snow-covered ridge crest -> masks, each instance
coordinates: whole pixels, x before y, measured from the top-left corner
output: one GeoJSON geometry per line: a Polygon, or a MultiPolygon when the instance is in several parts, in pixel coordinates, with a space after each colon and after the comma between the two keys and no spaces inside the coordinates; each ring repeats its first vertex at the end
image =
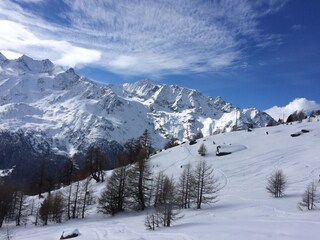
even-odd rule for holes
{"type": "Polygon", "coordinates": [[[115,85],[100,84],[79,75],[72,68],[65,71],[48,60],[34,60],[26,55],[14,60],[8,60],[0,53],[0,114],[1,118],[0,129],[8,131],[13,131],[21,130],[26,132],[31,129],[50,139],[52,149],[62,150],[70,154],[98,140],[116,141],[122,144],[130,138],[137,137],[141,135],[145,129],[149,130],[156,148],[162,148],[172,135],[182,140],[192,137],[200,132],[206,136],[223,131],[230,131],[236,124],[238,128],[261,127],[273,120],[270,116],[256,109],[240,109],[225,101],[220,97],[212,98],[204,95],[198,91],[174,85],[155,84],[148,80],[144,80],[129,84],[115,85]]]}

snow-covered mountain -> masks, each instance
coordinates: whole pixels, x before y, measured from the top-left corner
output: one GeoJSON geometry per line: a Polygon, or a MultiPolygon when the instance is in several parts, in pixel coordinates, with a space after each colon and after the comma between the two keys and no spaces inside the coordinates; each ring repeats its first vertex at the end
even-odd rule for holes
{"type": "Polygon", "coordinates": [[[205,136],[224,131],[231,131],[232,127],[236,125],[241,129],[249,127],[261,127],[273,120],[269,115],[256,109],[240,109],[225,101],[220,97],[212,98],[206,96],[195,90],[172,85],[155,84],[147,80],[143,80],[132,84],[112,85],[97,83],[79,75],[71,68],[65,71],[48,60],[39,61],[23,56],[15,60],[8,60],[0,52],[0,130],[14,132],[21,131],[32,136],[32,141],[39,144],[45,142],[56,152],[72,154],[84,148],[97,141],[115,141],[121,144],[130,138],[137,137],[141,135],[145,129],[149,129],[155,148],[162,148],[169,137],[174,136],[182,140],[189,138],[200,132],[205,136]]]}

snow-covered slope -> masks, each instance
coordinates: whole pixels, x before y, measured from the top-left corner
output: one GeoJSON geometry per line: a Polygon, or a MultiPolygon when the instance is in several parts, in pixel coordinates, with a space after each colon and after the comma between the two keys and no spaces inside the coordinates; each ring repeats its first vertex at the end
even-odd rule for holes
{"type": "MultiPolygon", "coordinates": [[[[315,118],[314,122],[305,122],[266,128],[255,129],[251,132],[242,131],[215,135],[199,139],[197,144],[191,146],[187,143],[161,152],[151,158],[151,166],[154,172],[164,171],[164,173],[177,179],[186,164],[195,165],[199,159],[203,158],[214,167],[214,174],[219,180],[221,188],[218,202],[212,205],[205,205],[202,210],[189,209],[182,212],[184,217],[176,222],[169,228],[160,228],[154,232],[145,230],[144,221],[147,211],[137,213],[125,212],[114,217],[100,215],[93,209],[88,217],[83,220],[68,221],[62,224],[51,223],[45,227],[16,227],[11,229],[14,239],[22,240],[58,239],[63,231],[70,231],[77,228],[81,234],[77,239],[84,240],[120,239],[185,240],[201,240],[222,239],[227,240],[258,239],[263,240],[276,239],[307,239],[314,240],[319,239],[320,222],[319,217],[319,210],[309,211],[299,211],[297,205],[308,184],[314,180],[319,187],[320,161],[320,121],[315,118]],[[282,169],[288,180],[288,187],[283,198],[275,199],[268,194],[265,188],[268,178],[275,169],[282,169]],[[217,145],[233,153],[220,158],[215,155],[217,145]],[[206,156],[200,157],[197,151],[203,142],[209,151],[206,156]],[[298,137],[291,137],[290,133],[301,132],[302,128],[311,131],[302,134],[298,137]]],[[[97,196],[100,192],[104,185],[97,183],[94,187],[97,196]]]]}
{"type": "Polygon", "coordinates": [[[177,86],[154,84],[146,80],[137,82],[133,84],[113,85],[100,84],[78,75],[72,68],[65,71],[48,60],[37,61],[25,56],[15,60],[8,60],[0,53],[0,129],[13,132],[20,130],[31,133],[40,141],[45,141],[56,151],[72,154],[82,148],[98,140],[113,140],[122,143],[130,138],[140,136],[145,129],[149,130],[156,148],[162,148],[169,137],[174,136],[182,140],[191,137],[201,131],[206,136],[222,131],[230,131],[235,124],[241,129],[251,125],[255,127],[265,126],[272,118],[268,115],[255,109],[242,109],[236,108],[219,97],[211,98],[193,90],[177,86]]]}

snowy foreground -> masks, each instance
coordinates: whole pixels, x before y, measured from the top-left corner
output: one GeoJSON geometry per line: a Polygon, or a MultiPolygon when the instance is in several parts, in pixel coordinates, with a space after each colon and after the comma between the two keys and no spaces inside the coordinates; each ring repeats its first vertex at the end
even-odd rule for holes
{"type": "MultiPolygon", "coordinates": [[[[93,208],[88,217],[84,220],[69,221],[62,224],[50,224],[46,227],[27,225],[28,226],[11,228],[13,239],[26,240],[55,240],[59,239],[63,231],[72,231],[77,228],[82,235],[74,239],[88,240],[111,239],[125,240],[144,239],[148,240],[231,239],[320,239],[320,210],[308,211],[299,211],[297,205],[308,183],[319,180],[320,168],[320,121],[306,122],[291,125],[268,128],[255,129],[251,132],[242,131],[216,135],[198,140],[197,144],[191,146],[187,143],[160,153],[152,157],[151,162],[154,173],[164,169],[166,174],[178,178],[185,164],[191,163],[195,164],[201,158],[197,152],[201,143],[206,145],[208,153],[204,158],[215,167],[215,174],[219,179],[221,186],[218,202],[211,206],[207,205],[201,210],[190,209],[182,212],[185,216],[169,228],[160,228],[155,231],[145,230],[144,222],[147,211],[139,213],[126,212],[113,217],[97,214],[93,208]],[[277,169],[282,169],[287,176],[289,184],[284,198],[277,199],[272,198],[265,190],[268,175],[277,169]],[[218,144],[233,154],[220,157],[215,156],[216,147],[218,144]],[[291,137],[290,134],[300,132],[303,128],[311,131],[298,137],[291,137]]],[[[95,186],[97,194],[104,187],[100,184],[95,186]]]]}

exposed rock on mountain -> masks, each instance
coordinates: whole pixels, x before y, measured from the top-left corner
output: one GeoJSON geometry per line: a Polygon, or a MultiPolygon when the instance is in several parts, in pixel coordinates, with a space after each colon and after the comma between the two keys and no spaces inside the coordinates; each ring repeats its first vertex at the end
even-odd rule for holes
{"type": "Polygon", "coordinates": [[[155,148],[161,149],[171,136],[176,137],[182,141],[191,138],[201,131],[204,136],[224,131],[231,131],[236,125],[239,130],[249,127],[261,127],[274,120],[268,115],[256,109],[240,109],[225,101],[220,97],[212,98],[206,96],[195,90],[173,85],[155,84],[147,80],[143,80],[132,84],[112,85],[97,83],[79,75],[72,68],[65,71],[48,60],[39,61],[23,56],[15,60],[8,60],[0,53],[0,129],[9,134],[18,132],[28,139],[28,134],[32,133],[32,138],[28,140],[33,151],[38,152],[43,151],[43,146],[47,146],[51,153],[70,156],[77,152],[83,152],[90,144],[97,143],[106,148],[105,152],[112,152],[114,148],[121,152],[121,145],[130,138],[135,138],[141,135],[146,128],[149,132],[155,148]]]}

